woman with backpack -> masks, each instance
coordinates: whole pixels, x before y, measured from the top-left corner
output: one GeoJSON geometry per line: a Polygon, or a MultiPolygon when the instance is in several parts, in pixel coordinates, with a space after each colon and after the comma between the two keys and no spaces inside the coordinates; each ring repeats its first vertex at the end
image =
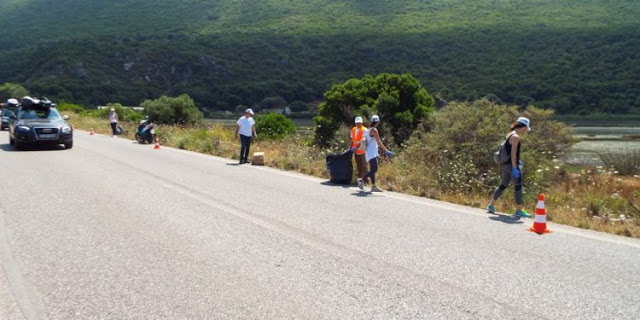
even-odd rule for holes
{"type": "Polygon", "coordinates": [[[509,156],[507,160],[501,164],[502,169],[501,180],[501,185],[495,189],[487,209],[491,213],[496,213],[495,204],[502,193],[513,180],[515,188],[515,199],[517,207],[515,215],[519,217],[532,217],[525,209],[524,211],[523,192],[522,187],[523,187],[522,164],[520,157],[521,145],[520,140],[520,136],[526,132],[531,131],[529,118],[524,117],[520,117],[510,126],[510,132],[506,137],[505,145],[506,151],[509,156]]]}
{"type": "Polygon", "coordinates": [[[386,148],[386,147],[380,139],[377,127],[380,121],[379,116],[373,115],[371,118],[371,124],[369,128],[365,133],[366,145],[365,158],[370,167],[370,171],[364,176],[362,180],[358,180],[358,186],[362,191],[364,188],[364,183],[371,179],[372,186],[371,188],[371,192],[382,192],[383,190],[376,186],[376,180],[375,175],[378,168],[378,147],[382,148],[387,156],[391,157],[395,154],[386,148]]]}

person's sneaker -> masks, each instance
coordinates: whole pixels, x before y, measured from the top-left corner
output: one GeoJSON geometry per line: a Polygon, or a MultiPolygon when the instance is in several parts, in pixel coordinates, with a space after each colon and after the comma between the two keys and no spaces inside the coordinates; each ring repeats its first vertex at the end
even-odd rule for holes
{"type": "Polygon", "coordinates": [[[515,215],[515,216],[520,217],[530,218],[533,216],[527,212],[527,211],[523,209],[524,210],[516,210],[515,215]]]}
{"type": "Polygon", "coordinates": [[[371,192],[382,192],[384,191],[380,188],[374,185],[374,186],[371,187],[371,192]]]}
{"type": "Polygon", "coordinates": [[[364,183],[363,179],[359,178],[357,180],[357,186],[358,186],[360,190],[364,190],[364,183]]]}
{"type": "Polygon", "coordinates": [[[490,204],[487,207],[488,212],[494,214],[495,214],[496,210],[494,206],[490,204]]]}

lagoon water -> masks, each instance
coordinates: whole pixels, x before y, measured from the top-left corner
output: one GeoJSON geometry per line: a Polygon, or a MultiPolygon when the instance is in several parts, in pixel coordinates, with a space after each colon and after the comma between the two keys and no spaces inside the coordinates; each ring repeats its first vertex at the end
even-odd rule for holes
{"type": "Polygon", "coordinates": [[[640,150],[640,140],[624,140],[622,139],[640,135],[640,127],[574,127],[574,133],[576,137],[582,139],[579,143],[575,144],[567,154],[564,160],[573,164],[587,164],[596,166],[603,165],[602,161],[600,160],[599,153],[621,152],[632,150],[640,150]]]}

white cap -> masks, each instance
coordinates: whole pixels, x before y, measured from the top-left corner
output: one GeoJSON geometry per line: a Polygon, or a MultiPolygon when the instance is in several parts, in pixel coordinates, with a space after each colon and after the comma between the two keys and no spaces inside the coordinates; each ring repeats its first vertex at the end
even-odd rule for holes
{"type": "Polygon", "coordinates": [[[380,122],[380,119],[378,115],[375,115],[371,116],[371,122],[380,122]]]}
{"type": "Polygon", "coordinates": [[[249,108],[245,110],[245,113],[251,113],[249,114],[254,115],[254,113],[252,109],[250,108],[249,108]]]}
{"type": "Polygon", "coordinates": [[[7,102],[10,104],[16,105],[20,102],[17,101],[17,99],[11,98],[12,99],[8,99],[7,102]]]}
{"type": "Polygon", "coordinates": [[[355,119],[355,123],[357,124],[359,123],[363,123],[363,118],[359,116],[358,115],[355,119]]]}
{"type": "Polygon", "coordinates": [[[526,126],[528,131],[531,131],[530,122],[530,120],[528,118],[524,117],[520,117],[515,121],[518,123],[520,123],[526,126]]]}

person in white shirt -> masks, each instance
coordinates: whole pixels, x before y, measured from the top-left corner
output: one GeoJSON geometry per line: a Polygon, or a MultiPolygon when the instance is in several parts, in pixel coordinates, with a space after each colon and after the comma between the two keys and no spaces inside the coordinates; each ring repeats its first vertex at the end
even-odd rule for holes
{"type": "Polygon", "coordinates": [[[240,133],[241,150],[240,148],[240,164],[248,163],[248,158],[251,140],[253,137],[257,138],[257,135],[255,127],[255,121],[253,118],[254,112],[250,108],[245,110],[245,115],[237,121],[237,126],[235,132],[235,139],[237,139],[240,133]]]}
{"type": "Polygon", "coordinates": [[[369,164],[371,170],[363,177],[364,183],[358,183],[358,187],[362,190],[364,189],[364,184],[370,179],[372,184],[371,191],[374,192],[382,192],[383,190],[376,186],[376,179],[375,175],[378,169],[378,149],[381,148],[389,158],[390,157],[394,156],[394,153],[387,149],[379,137],[378,127],[380,120],[379,116],[373,115],[371,118],[371,124],[366,134],[366,152],[365,154],[366,160],[369,164]]]}
{"type": "Polygon", "coordinates": [[[117,136],[118,116],[114,108],[111,108],[109,114],[109,118],[110,124],[112,129],[113,137],[116,137],[117,136]]]}

